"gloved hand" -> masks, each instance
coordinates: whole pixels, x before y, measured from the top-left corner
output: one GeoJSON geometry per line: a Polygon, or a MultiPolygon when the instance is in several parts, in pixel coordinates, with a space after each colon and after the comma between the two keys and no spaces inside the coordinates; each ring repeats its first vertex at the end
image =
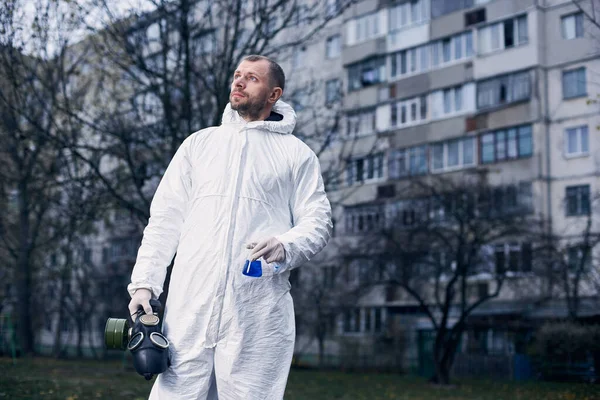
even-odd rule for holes
{"type": "Polygon", "coordinates": [[[274,237],[269,238],[247,244],[246,248],[249,249],[253,249],[253,250],[250,256],[250,261],[254,261],[262,256],[267,263],[279,262],[283,262],[285,259],[285,250],[283,244],[274,237]]]}
{"type": "Polygon", "coordinates": [[[142,306],[146,314],[152,314],[153,312],[152,308],[149,302],[152,298],[152,294],[150,290],[144,288],[140,288],[135,291],[130,302],[128,306],[129,310],[131,316],[133,321],[135,322],[137,316],[136,312],[138,311],[140,305],[142,306]]]}

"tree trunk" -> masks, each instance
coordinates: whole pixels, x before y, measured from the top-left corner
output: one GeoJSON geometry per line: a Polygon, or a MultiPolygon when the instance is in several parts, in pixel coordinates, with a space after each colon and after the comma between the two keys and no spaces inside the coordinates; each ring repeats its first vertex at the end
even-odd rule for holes
{"type": "Polygon", "coordinates": [[[17,308],[18,320],[17,333],[18,331],[18,339],[23,355],[31,355],[34,351],[34,333],[32,324],[31,305],[31,290],[32,280],[29,237],[30,235],[29,206],[28,202],[27,187],[22,182],[19,186],[19,237],[16,287],[18,300],[17,308]]]}
{"type": "Polygon", "coordinates": [[[459,341],[460,335],[458,335],[455,339],[452,334],[452,331],[448,332],[444,329],[438,332],[434,349],[434,357],[435,373],[431,380],[434,383],[442,385],[446,385],[450,384],[450,372],[453,364],[454,358],[459,341]],[[439,334],[443,332],[443,336],[439,338],[439,334]],[[450,335],[450,337],[446,339],[445,335],[450,335]]]}
{"type": "Polygon", "coordinates": [[[65,283],[61,282],[61,287],[59,301],[58,315],[55,334],[53,351],[52,352],[54,358],[60,358],[62,355],[62,325],[64,318],[65,309],[64,300],[64,284],[65,283]]]}
{"type": "Polygon", "coordinates": [[[77,317],[77,357],[79,358],[83,358],[83,352],[82,348],[83,340],[84,323],[83,318],[79,317],[78,319],[77,317]]]}
{"type": "Polygon", "coordinates": [[[317,336],[318,344],[318,364],[319,368],[323,368],[324,366],[324,342],[325,338],[323,334],[319,333],[317,336]]]}

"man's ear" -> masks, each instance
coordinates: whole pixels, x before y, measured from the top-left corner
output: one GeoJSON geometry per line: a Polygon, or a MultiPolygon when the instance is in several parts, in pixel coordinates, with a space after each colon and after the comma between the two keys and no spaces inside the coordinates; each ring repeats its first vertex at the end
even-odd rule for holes
{"type": "Polygon", "coordinates": [[[283,92],[281,88],[280,87],[276,87],[274,88],[273,88],[269,97],[268,100],[269,103],[272,104],[276,103],[282,95],[283,92]]]}

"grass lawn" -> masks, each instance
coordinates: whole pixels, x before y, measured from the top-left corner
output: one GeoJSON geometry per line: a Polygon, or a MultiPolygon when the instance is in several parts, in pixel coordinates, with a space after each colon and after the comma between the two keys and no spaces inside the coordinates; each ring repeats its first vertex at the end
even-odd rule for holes
{"type": "MultiPolygon", "coordinates": [[[[458,381],[456,387],[442,388],[434,387],[421,378],[391,374],[327,372],[320,372],[308,370],[292,370],[288,383],[285,400],[351,400],[358,399],[381,400],[385,399],[408,400],[431,400],[435,399],[458,400],[600,400],[600,385],[547,383],[533,382],[523,384],[475,380],[458,381]]],[[[45,358],[19,359],[15,366],[8,358],[0,358],[0,399],[33,399],[80,400],[95,399],[134,400],[147,398],[151,384],[133,371],[124,371],[121,362],[71,361],[60,361],[45,358]]]]}

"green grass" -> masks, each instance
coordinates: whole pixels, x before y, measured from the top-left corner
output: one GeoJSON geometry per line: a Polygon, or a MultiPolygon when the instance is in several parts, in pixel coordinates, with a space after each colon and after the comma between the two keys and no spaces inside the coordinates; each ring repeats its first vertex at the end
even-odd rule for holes
{"type": "MultiPolygon", "coordinates": [[[[358,400],[362,399],[377,400],[389,399],[402,400],[557,400],[600,400],[600,385],[533,382],[520,384],[516,383],[475,380],[463,380],[455,382],[455,386],[448,388],[435,387],[421,378],[391,374],[328,372],[320,372],[308,370],[292,370],[289,378],[285,400],[358,400]]],[[[48,399],[65,400],[102,399],[129,400],[146,399],[152,385],[132,370],[125,371],[120,361],[61,361],[45,358],[19,359],[14,366],[9,358],[0,358],[0,399],[48,399]]]]}

